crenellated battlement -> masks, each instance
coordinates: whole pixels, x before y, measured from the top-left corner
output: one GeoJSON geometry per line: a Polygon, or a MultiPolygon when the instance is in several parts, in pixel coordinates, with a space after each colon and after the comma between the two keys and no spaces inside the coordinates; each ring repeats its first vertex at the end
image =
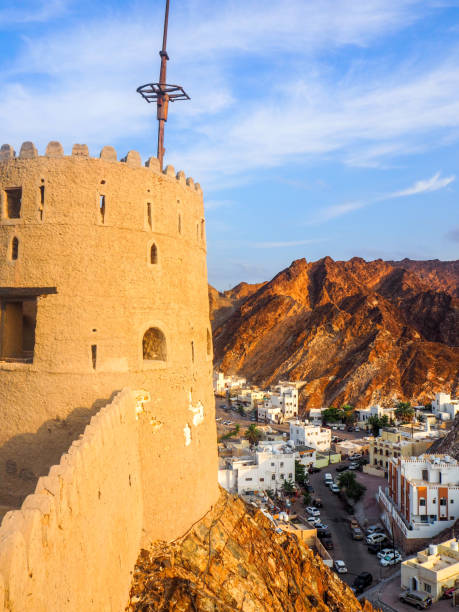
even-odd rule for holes
{"type": "Polygon", "coordinates": [[[18,157],[13,147],[9,144],[3,144],[0,148],[0,163],[7,162],[14,160],[28,160],[40,158],[58,159],[63,158],[78,160],[89,159],[122,164],[132,168],[146,168],[150,171],[158,175],[163,175],[177,181],[180,184],[186,186],[195,191],[202,193],[201,187],[199,183],[195,183],[191,177],[187,177],[183,171],[175,172],[173,165],[167,165],[165,169],[161,171],[159,160],[155,157],[151,157],[146,160],[143,167],[140,154],[136,150],[131,150],[123,157],[118,161],[117,153],[114,147],[110,146],[104,146],[100,152],[99,157],[90,157],[87,144],[73,144],[71,156],[65,156],[63,147],[61,143],[57,141],[50,141],[47,146],[44,156],[40,156],[36,147],[31,141],[24,141],[21,146],[18,157]]]}

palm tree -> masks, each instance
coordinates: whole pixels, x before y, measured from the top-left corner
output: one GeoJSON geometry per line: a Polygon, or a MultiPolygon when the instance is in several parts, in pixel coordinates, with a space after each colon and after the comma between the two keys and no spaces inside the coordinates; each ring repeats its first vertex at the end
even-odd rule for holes
{"type": "Polygon", "coordinates": [[[245,437],[249,442],[251,445],[255,445],[261,439],[262,435],[262,434],[261,430],[257,428],[255,424],[251,424],[247,429],[245,433],[245,437]]]}
{"type": "Polygon", "coordinates": [[[291,481],[284,481],[283,485],[282,486],[283,492],[287,495],[292,495],[294,492],[295,494],[295,486],[293,482],[291,481]]]}
{"type": "Polygon", "coordinates": [[[394,412],[397,418],[401,421],[405,423],[411,423],[414,417],[414,410],[409,402],[398,402],[397,406],[394,412]]]}

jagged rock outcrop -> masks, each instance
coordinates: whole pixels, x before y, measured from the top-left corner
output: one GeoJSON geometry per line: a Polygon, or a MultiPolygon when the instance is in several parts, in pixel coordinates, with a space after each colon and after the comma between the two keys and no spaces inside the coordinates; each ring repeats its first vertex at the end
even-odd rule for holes
{"type": "Polygon", "coordinates": [[[429,454],[446,454],[459,461],[459,415],[457,415],[447,435],[435,441],[429,449],[429,454]]]}
{"type": "Polygon", "coordinates": [[[281,378],[305,382],[300,398],[303,407],[317,407],[348,402],[357,406],[389,402],[395,398],[427,403],[437,390],[456,392],[459,381],[459,262],[385,262],[381,260],[367,262],[360,258],[354,258],[349,261],[335,261],[327,257],[316,262],[309,263],[304,259],[297,260],[270,281],[259,285],[240,284],[232,290],[220,294],[211,288],[210,297],[213,325],[215,365],[228,373],[238,373],[261,385],[268,385],[281,378]]]}
{"type": "Polygon", "coordinates": [[[374,609],[370,604],[361,605],[348,586],[323,564],[321,559],[299,541],[293,534],[276,533],[272,524],[259,510],[247,505],[239,498],[230,496],[224,490],[214,508],[181,539],[171,544],[159,543],[148,551],[142,551],[135,570],[128,611],[133,612],[171,611],[220,612],[296,612],[313,611],[356,612],[362,610],[370,612],[374,609]]]}

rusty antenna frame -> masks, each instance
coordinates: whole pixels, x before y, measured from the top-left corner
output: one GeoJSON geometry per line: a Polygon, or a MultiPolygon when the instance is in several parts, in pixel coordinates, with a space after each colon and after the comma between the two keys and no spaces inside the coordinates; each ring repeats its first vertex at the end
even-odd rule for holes
{"type": "Polygon", "coordinates": [[[181,85],[166,84],[168,54],[166,49],[167,45],[167,38],[170,0],[166,0],[166,4],[164,25],[162,49],[159,53],[161,60],[161,64],[159,82],[153,83],[148,83],[137,88],[137,92],[149,103],[156,102],[157,106],[158,134],[157,155],[162,171],[165,150],[164,145],[164,130],[168,115],[168,106],[169,102],[174,102],[178,100],[190,100],[190,98],[181,85]]]}

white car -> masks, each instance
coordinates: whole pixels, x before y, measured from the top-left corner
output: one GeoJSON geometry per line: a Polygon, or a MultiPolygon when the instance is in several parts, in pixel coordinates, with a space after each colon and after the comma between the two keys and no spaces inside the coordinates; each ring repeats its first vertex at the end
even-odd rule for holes
{"type": "Polygon", "coordinates": [[[320,511],[316,507],[310,506],[311,507],[306,507],[306,512],[310,515],[314,517],[320,517],[320,511]]]}
{"type": "Polygon", "coordinates": [[[395,565],[401,562],[403,560],[399,552],[395,554],[392,553],[387,555],[384,558],[380,559],[380,562],[381,566],[386,567],[390,565],[395,565]]]}
{"type": "Polygon", "coordinates": [[[330,491],[332,491],[334,493],[339,493],[340,489],[338,485],[334,483],[330,485],[330,491]]]}
{"type": "Polygon", "coordinates": [[[324,531],[328,529],[328,525],[323,523],[320,521],[316,523],[315,523],[314,527],[317,529],[324,530],[324,531]]]}
{"type": "Polygon", "coordinates": [[[361,454],[352,454],[354,455],[350,455],[349,458],[350,460],[354,461],[359,459],[363,457],[362,456],[361,454]]]}
{"type": "Polygon", "coordinates": [[[391,548],[385,548],[376,554],[378,559],[382,559],[386,557],[386,556],[395,552],[396,555],[400,555],[400,553],[397,549],[391,548]]]}
{"type": "Polygon", "coordinates": [[[374,533],[368,536],[367,535],[366,542],[368,544],[378,544],[384,542],[386,539],[386,535],[383,533],[374,533]]]}
{"type": "Polygon", "coordinates": [[[317,524],[321,522],[319,517],[313,517],[311,516],[307,518],[307,522],[312,526],[315,527],[316,525],[317,524]]]}
{"type": "Polygon", "coordinates": [[[334,566],[337,572],[340,573],[346,573],[349,571],[348,570],[343,560],[335,560],[334,562],[334,566]]]}

